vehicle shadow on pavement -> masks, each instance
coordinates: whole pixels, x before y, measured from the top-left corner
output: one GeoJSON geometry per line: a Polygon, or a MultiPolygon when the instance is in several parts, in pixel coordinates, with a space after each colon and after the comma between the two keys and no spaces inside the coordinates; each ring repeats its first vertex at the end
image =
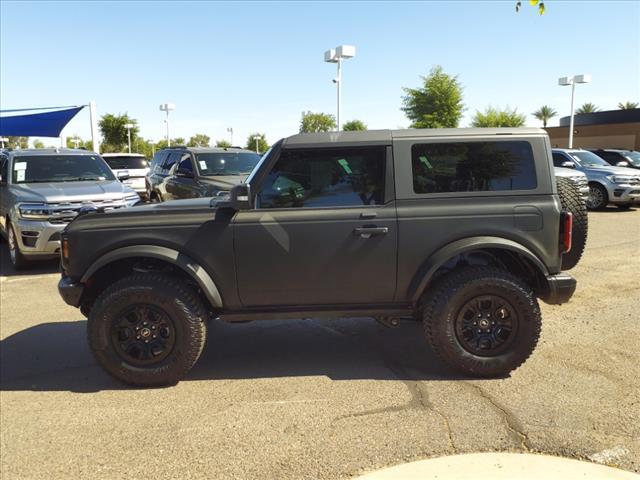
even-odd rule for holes
{"type": "MultiPolygon", "coordinates": [[[[184,381],[312,376],[325,376],[333,380],[369,379],[380,380],[449,380],[466,378],[450,372],[433,354],[427,346],[422,333],[421,324],[406,322],[395,328],[387,328],[370,319],[337,319],[333,320],[303,320],[267,321],[232,325],[215,322],[210,322],[207,345],[199,361],[184,381]]],[[[88,393],[104,390],[119,390],[131,388],[111,378],[96,363],[88,348],[86,336],[86,321],[44,323],[19,332],[0,341],[0,391],[67,391],[88,393]]]]}
{"type": "Polygon", "coordinates": [[[3,277],[33,275],[38,275],[42,274],[55,273],[59,272],[59,260],[57,259],[33,262],[30,267],[24,270],[15,270],[11,264],[8,247],[5,239],[0,242],[0,276],[3,277]]]}

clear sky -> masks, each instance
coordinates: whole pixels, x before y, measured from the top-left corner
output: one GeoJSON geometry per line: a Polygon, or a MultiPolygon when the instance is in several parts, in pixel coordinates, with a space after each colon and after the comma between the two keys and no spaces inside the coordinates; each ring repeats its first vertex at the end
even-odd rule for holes
{"type": "MultiPolygon", "coordinates": [[[[341,44],[355,44],[358,56],[344,63],[343,120],[360,119],[371,128],[402,128],[410,125],[401,108],[402,87],[416,86],[433,65],[442,65],[447,73],[458,75],[464,88],[465,116],[460,126],[468,126],[475,111],[491,105],[514,107],[527,115],[528,126],[541,125],[529,114],[543,104],[551,105],[563,116],[569,113],[570,88],[557,86],[557,77],[590,72],[594,82],[576,87],[576,104],[591,101],[603,109],[614,109],[619,101],[640,101],[640,1],[546,1],[547,11],[542,17],[524,0],[521,13],[515,13],[515,0],[459,2],[157,2],[15,2],[2,0],[0,8],[0,109],[82,104],[95,99],[99,113],[127,113],[139,122],[141,135],[157,141],[164,136],[163,113],[158,110],[159,103],[174,102],[177,108],[171,115],[172,137],[204,133],[215,139],[228,138],[227,127],[234,128],[234,144],[244,144],[249,131],[265,132],[271,143],[298,130],[302,110],[336,113],[335,65],[323,62],[323,51],[341,44]]],[[[89,138],[89,113],[83,110],[66,128],[63,134],[89,138]]]]}

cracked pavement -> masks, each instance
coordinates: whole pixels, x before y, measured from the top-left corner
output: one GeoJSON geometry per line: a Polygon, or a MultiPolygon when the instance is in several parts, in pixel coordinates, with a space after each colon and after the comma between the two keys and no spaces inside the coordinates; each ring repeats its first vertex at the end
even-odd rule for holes
{"type": "Polygon", "coordinates": [[[578,291],[570,303],[559,307],[542,304],[543,328],[540,343],[531,358],[508,378],[493,380],[468,380],[446,369],[425,346],[420,325],[407,323],[390,330],[368,319],[274,321],[232,325],[211,323],[204,355],[186,380],[174,387],[156,390],[131,390],[110,379],[94,362],[86,346],[85,321],[76,309],[66,306],[58,296],[54,264],[17,276],[7,268],[6,246],[2,245],[0,288],[0,477],[5,478],[238,478],[323,479],[346,478],[377,468],[433,456],[482,451],[540,452],[590,460],[640,473],[640,337],[638,331],[640,208],[626,213],[613,209],[590,214],[588,251],[572,273],[578,280],[578,291]]]}

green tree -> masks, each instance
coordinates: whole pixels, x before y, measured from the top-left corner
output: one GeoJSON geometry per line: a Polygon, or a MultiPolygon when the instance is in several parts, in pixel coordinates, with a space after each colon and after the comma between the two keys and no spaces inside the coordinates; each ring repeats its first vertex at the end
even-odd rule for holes
{"type": "Polygon", "coordinates": [[[209,147],[210,145],[210,141],[211,141],[210,137],[204,134],[196,134],[191,137],[190,138],[188,143],[187,146],[192,147],[209,147]]]}
{"type": "Polygon", "coordinates": [[[551,107],[546,105],[544,105],[537,110],[538,111],[533,112],[534,117],[539,120],[543,122],[543,127],[547,127],[547,122],[553,117],[557,116],[557,111],[551,107]]]}
{"type": "Polygon", "coordinates": [[[263,153],[269,149],[269,145],[266,139],[266,135],[263,133],[253,132],[247,137],[246,148],[250,150],[256,151],[256,141],[257,143],[257,153],[263,153]]]}
{"type": "Polygon", "coordinates": [[[164,149],[168,147],[168,143],[166,139],[162,139],[155,144],[155,149],[158,150],[164,149]]]}
{"type": "Polygon", "coordinates": [[[618,108],[622,110],[625,110],[634,109],[638,108],[640,104],[637,102],[628,101],[624,103],[622,102],[618,103],[618,108]]]}
{"type": "Polygon", "coordinates": [[[517,112],[516,108],[512,110],[508,108],[501,110],[491,107],[487,107],[484,112],[476,111],[472,121],[472,126],[481,128],[492,127],[522,127],[525,123],[525,115],[517,112]]]}
{"type": "Polygon", "coordinates": [[[217,140],[215,146],[218,148],[228,148],[232,146],[230,142],[229,141],[224,139],[219,139],[221,140],[217,140]]]}
{"type": "Polygon", "coordinates": [[[333,115],[322,113],[316,113],[308,111],[302,114],[300,125],[300,133],[327,132],[336,129],[337,125],[333,115]]]}
{"type": "Polygon", "coordinates": [[[29,148],[29,137],[23,136],[8,136],[4,142],[5,148],[14,149],[20,148],[21,149],[25,149],[29,148]]]}
{"type": "Polygon", "coordinates": [[[186,142],[184,138],[182,137],[179,137],[171,139],[171,145],[174,146],[186,146],[186,142]]]}
{"type": "Polygon", "coordinates": [[[137,137],[139,130],[137,124],[137,120],[130,118],[127,113],[118,115],[110,114],[103,115],[99,122],[99,128],[103,138],[102,151],[107,152],[122,152],[128,144],[128,134],[126,124],[133,124],[134,126],[131,130],[131,137],[132,145],[137,137]]]}
{"type": "Polygon", "coordinates": [[[576,114],[592,113],[600,111],[599,107],[598,107],[594,104],[590,102],[586,102],[575,111],[576,114]]]}
{"type": "MultiPolygon", "coordinates": [[[[543,15],[544,14],[546,10],[545,3],[541,1],[537,0],[529,0],[529,4],[532,6],[537,6],[538,11],[539,15],[543,15]]],[[[522,1],[517,1],[515,6],[516,12],[520,11],[522,5],[522,1]]]]}
{"type": "Polygon", "coordinates": [[[367,125],[362,122],[363,121],[357,120],[353,120],[347,122],[343,124],[342,129],[344,131],[363,131],[367,130],[367,125]]]}
{"type": "Polygon", "coordinates": [[[461,120],[464,107],[462,100],[462,89],[456,76],[445,74],[441,66],[434,66],[427,77],[421,77],[423,81],[423,86],[419,88],[404,88],[405,95],[402,100],[403,104],[402,109],[411,122],[411,128],[456,128],[461,120]]]}
{"type": "Polygon", "coordinates": [[[41,140],[37,139],[33,141],[33,148],[37,149],[41,149],[45,148],[45,144],[41,140]]]}

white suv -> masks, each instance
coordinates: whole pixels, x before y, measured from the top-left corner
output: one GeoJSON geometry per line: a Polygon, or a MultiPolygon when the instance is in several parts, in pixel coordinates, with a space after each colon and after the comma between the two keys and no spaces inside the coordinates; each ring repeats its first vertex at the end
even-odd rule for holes
{"type": "Polygon", "coordinates": [[[125,184],[134,189],[144,200],[146,196],[146,190],[145,177],[149,170],[149,163],[144,155],[135,153],[103,153],[102,156],[116,176],[125,184]]]}

